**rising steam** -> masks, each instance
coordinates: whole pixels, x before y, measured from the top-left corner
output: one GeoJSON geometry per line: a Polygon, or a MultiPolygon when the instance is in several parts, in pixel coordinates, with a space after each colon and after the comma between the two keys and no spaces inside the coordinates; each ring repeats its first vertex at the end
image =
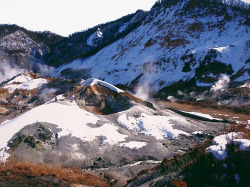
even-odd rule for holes
{"type": "Polygon", "coordinates": [[[2,83],[2,82],[11,78],[17,75],[23,71],[24,70],[22,70],[17,66],[9,64],[11,63],[6,62],[2,63],[4,62],[0,62],[0,83],[2,83]]]}
{"type": "Polygon", "coordinates": [[[151,83],[155,73],[157,72],[157,68],[155,64],[153,62],[157,61],[151,56],[146,56],[144,60],[145,61],[143,64],[142,69],[141,69],[144,75],[140,78],[142,78],[142,80],[135,89],[135,96],[141,99],[146,100],[153,99],[151,98],[150,97],[150,92],[154,90],[155,89],[155,85],[149,84],[151,83]]]}
{"type": "Polygon", "coordinates": [[[230,80],[229,76],[228,76],[224,74],[223,74],[215,84],[211,87],[211,91],[214,92],[220,91],[224,90],[228,88],[228,83],[229,85],[230,80]]]}
{"type": "Polygon", "coordinates": [[[51,66],[46,65],[41,63],[37,63],[35,66],[35,72],[42,74],[40,75],[42,76],[49,77],[53,77],[55,73],[55,68],[51,66]]]}
{"type": "Polygon", "coordinates": [[[142,85],[138,86],[135,90],[136,94],[135,92],[135,96],[143,100],[148,100],[149,98],[149,93],[150,91],[149,86],[147,82],[146,82],[142,85]]]}

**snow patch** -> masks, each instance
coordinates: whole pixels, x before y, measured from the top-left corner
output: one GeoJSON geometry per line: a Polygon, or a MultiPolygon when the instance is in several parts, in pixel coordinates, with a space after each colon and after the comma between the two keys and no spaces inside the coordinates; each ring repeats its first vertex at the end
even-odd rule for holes
{"type": "Polygon", "coordinates": [[[132,164],[130,164],[122,166],[122,168],[129,167],[131,167],[143,164],[159,164],[163,161],[149,160],[145,160],[147,161],[139,161],[132,164]]]}
{"type": "Polygon", "coordinates": [[[242,88],[250,88],[250,82],[246,82],[244,85],[240,86],[242,88]]]}
{"type": "Polygon", "coordinates": [[[87,44],[91,46],[97,46],[98,45],[98,41],[103,37],[103,33],[101,31],[99,27],[97,30],[97,31],[90,36],[87,41],[87,44]]]}
{"type": "Polygon", "coordinates": [[[127,147],[131,149],[138,149],[143,147],[147,145],[147,143],[145,142],[131,141],[132,142],[124,143],[120,143],[119,146],[122,147],[127,147]]]}
{"type": "Polygon", "coordinates": [[[118,33],[122,33],[125,29],[126,31],[127,26],[128,28],[129,23],[126,23],[120,27],[118,31],[118,33]]]}
{"type": "Polygon", "coordinates": [[[175,121],[181,122],[185,124],[190,124],[183,118],[182,118],[175,116],[168,116],[150,115],[143,113],[142,113],[140,117],[134,117],[128,116],[125,114],[121,114],[123,115],[119,116],[118,121],[121,126],[123,126],[129,130],[135,131],[139,133],[144,134],[155,137],[157,140],[162,139],[166,137],[174,139],[178,139],[177,138],[180,134],[189,135],[189,133],[176,129],[173,128],[174,122],[175,121]]]}
{"type": "Polygon", "coordinates": [[[226,145],[232,141],[237,135],[237,133],[232,132],[227,134],[215,137],[212,143],[212,146],[206,148],[206,153],[211,153],[219,160],[223,160],[228,157],[227,156],[226,145]]]}
{"type": "Polygon", "coordinates": [[[221,53],[229,51],[229,46],[225,46],[227,47],[217,47],[211,48],[215,50],[216,50],[221,53]]]}
{"type": "Polygon", "coordinates": [[[240,180],[240,178],[239,174],[236,174],[234,175],[236,183],[239,184],[240,180]]]}
{"type": "Polygon", "coordinates": [[[192,112],[180,111],[182,112],[194,115],[209,119],[210,120],[218,120],[222,121],[222,119],[212,117],[211,115],[207,114],[205,114],[197,112],[192,112]]]}
{"type": "Polygon", "coordinates": [[[250,151],[250,140],[246,139],[234,139],[236,138],[238,134],[233,132],[226,134],[215,137],[212,143],[213,145],[209,147],[206,149],[206,153],[211,153],[219,160],[225,160],[223,159],[227,158],[227,152],[226,148],[227,144],[234,143],[234,144],[239,146],[239,150],[246,151],[250,151]]]}
{"type": "Polygon", "coordinates": [[[250,151],[250,140],[246,139],[236,139],[232,141],[234,142],[233,143],[236,145],[239,145],[239,150],[248,151],[250,151]]]}
{"type": "Polygon", "coordinates": [[[199,134],[203,134],[203,132],[201,131],[195,131],[191,134],[195,134],[195,135],[199,134]]]}
{"type": "Polygon", "coordinates": [[[29,76],[25,74],[22,74],[16,77],[12,80],[8,81],[7,84],[22,83],[27,82],[33,79],[29,76]]]}
{"type": "Polygon", "coordinates": [[[178,100],[173,96],[169,96],[166,98],[172,102],[176,102],[178,100]]]}
{"type": "Polygon", "coordinates": [[[1,162],[5,163],[10,156],[10,154],[6,152],[8,149],[9,148],[5,147],[1,149],[0,147],[0,164],[1,162]]]}
{"type": "Polygon", "coordinates": [[[208,87],[212,86],[212,83],[204,83],[197,81],[196,82],[196,86],[204,87],[208,87]]]}
{"type": "Polygon", "coordinates": [[[20,77],[22,78],[15,79],[10,82],[12,83],[6,83],[8,84],[3,87],[3,88],[8,89],[9,92],[12,93],[17,89],[18,90],[32,90],[38,88],[47,83],[49,82],[47,80],[42,78],[34,79],[28,79],[24,77],[20,77]],[[15,84],[13,83],[17,80],[17,81],[21,81],[21,84],[15,84]]]}
{"type": "Polygon", "coordinates": [[[93,78],[90,78],[86,80],[82,82],[81,81],[81,85],[85,85],[84,90],[90,86],[92,86],[96,84],[98,84],[110,89],[118,93],[123,92],[124,92],[124,91],[106,82],[93,78]]]}

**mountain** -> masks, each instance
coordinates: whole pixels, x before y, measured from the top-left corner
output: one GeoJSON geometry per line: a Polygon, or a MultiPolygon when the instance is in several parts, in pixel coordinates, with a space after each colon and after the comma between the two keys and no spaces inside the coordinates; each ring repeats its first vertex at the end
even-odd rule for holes
{"type": "Polygon", "coordinates": [[[29,31],[23,28],[16,25],[0,25],[0,83],[5,80],[17,75],[20,71],[27,72],[27,71],[44,73],[45,74],[50,71],[51,68],[44,64],[44,58],[43,60],[44,55],[49,53],[52,46],[64,38],[60,36],[49,32],[37,32],[29,31]]]}
{"type": "Polygon", "coordinates": [[[78,32],[73,34],[67,38],[66,38],[60,42],[51,49],[51,53],[50,53],[44,57],[49,65],[58,66],[71,60],[81,57],[89,56],[99,51],[115,41],[127,35],[141,24],[142,19],[143,20],[147,13],[139,9],[136,13],[129,15],[123,17],[119,19],[105,24],[101,24],[82,32],[78,32]],[[96,39],[97,34],[102,37],[98,37],[98,42],[96,39]]]}
{"type": "Polygon", "coordinates": [[[54,44],[62,40],[64,37],[61,36],[56,34],[49,31],[40,32],[30,31],[22,27],[16,25],[2,24],[0,26],[0,36],[1,38],[8,35],[13,33],[17,31],[21,31],[23,32],[30,37],[30,38],[38,43],[44,43],[47,47],[51,48],[54,44]]]}
{"type": "MultiPolygon", "coordinates": [[[[71,176],[64,177],[54,174],[23,174],[24,178],[20,179],[20,169],[24,173],[28,161],[40,170],[44,164],[69,168],[77,168],[83,171],[100,176],[109,182],[111,186],[158,186],[223,186],[227,184],[232,186],[249,184],[249,160],[250,138],[249,117],[250,105],[249,50],[250,46],[249,27],[249,7],[213,0],[164,0],[156,2],[149,12],[139,11],[121,18],[63,38],[50,32],[32,32],[14,25],[0,25],[0,51],[2,60],[0,68],[0,162],[6,163],[0,171],[0,184],[8,184],[18,176],[15,184],[22,184],[26,181],[32,184],[38,180],[53,182],[64,184],[71,176]],[[14,160],[22,163],[18,170],[5,171],[14,160]]],[[[80,171],[72,169],[72,175],[80,171]]],[[[74,179],[70,184],[76,184],[74,179]]],[[[80,184],[86,184],[83,180],[80,184]]]]}
{"type": "MultiPolygon", "coordinates": [[[[3,37],[10,37],[8,41],[12,40],[13,31],[21,30],[26,36],[26,45],[22,38],[16,39],[23,48],[14,48],[10,51],[11,55],[2,55],[10,61],[14,62],[23,68],[46,74],[54,72],[52,68],[36,62],[41,61],[56,67],[57,73],[53,76],[62,76],[66,78],[95,78],[106,81],[121,88],[140,95],[141,88],[145,87],[144,100],[148,96],[163,100],[168,100],[169,96],[182,100],[214,100],[218,102],[225,100],[222,104],[249,105],[248,83],[249,79],[249,20],[247,8],[224,4],[219,1],[198,0],[166,1],[157,2],[148,13],[140,10],[135,13],[105,24],[101,24],[87,30],[73,34],[66,39],[51,33],[33,33],[17,26],[9,26],[3,25],[1,31],[3,37]],[[211,89],[221,82],[223,89],[211,89]],[[32,45],[28,44],[29,38],[34,41],[32,45]],[[230,93],[224,92],[230,89],[230,93]],[[240,92],[242,96],[238,98],[240,92]]],[[[5,72],[12,68],[6,68],[1,72],[5,72]]]]}
{"type": "MultiPolygon", "coordinates": [[[[66,70],[74,75],[74,71],[82,71],[81,77],[94,77],[135,92],[136,88],[139,86],[147,87],[150,95],[162,99],[167,99],[169,95],[180,98],[193,98],[198,99],[207,96],[200,93],[209,92],[207,99],[212,95],[211,88],[216,82],[220,80],[222,74],[227,75],[229,79],[228,83],[230,87],[235,87],[234,83],[243,85],[249,78],[249,18],[246,10],[219,3],[215,1],[200,0],[184,1],[162,1],[154,6],[139,23],[139,25],[125,36],[118,38],[111,43],[94,54],[86,55],[84,57],[69,61],[62,65],[57,69],[59,74],[64,75],[66,70]],[[85,70],[89,74],[84,74],[85,70]],[[193,95],[189,95],[192,91],[193,95]]],[[[97,27],[80,34],[91,32],[86,38],[87,46],[89,46],[87,40],[97,33],[97,27]]],[[[103,34],[101,40],[110,39],[105,37],[106,31],[101,26],[99,27],[103,34]]],[[[119,29],[121,30],[125,27],[127,23],[122,23],[119,29]]],[[[81,50],[88,51],[81,47],[81,50]]],[[[82,40],[77,41],[81,42],[86,43],[82,40]]],[[[68,49],[73,48],[68,45],[68,49]]],[[[248,95],[245,99],[249,99],[248,95]]]]}

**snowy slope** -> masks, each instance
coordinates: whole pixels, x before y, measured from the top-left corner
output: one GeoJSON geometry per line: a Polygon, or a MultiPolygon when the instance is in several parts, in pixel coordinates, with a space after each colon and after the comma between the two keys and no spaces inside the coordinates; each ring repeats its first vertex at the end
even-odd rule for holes
{"type": "Polygon", "coordinates": [[[159,140],[159,139],[163,139],[165,137],[176,139],[181,134],[189,135],[190,134],[180,130],[178,130],[173,128],[174,123],[170,122],[176,120],[184,124],[189,125],[190,125],[186,120],[180,117],[174,116],[155,116],[142,113],[140,117],[136,117],[128,116],[125,114],[119,116],[118,121],[121,125],[130,130],[149,135],[154,137],[159,140]]]}
{"type": "Polygon", "coordinates": [[[38,88],[39,88],[43,85],[49,82],[46,79],[42,78],[32,78],[30,75],[26,74],[20,74],[12,80],[8,81],[3,87],[3,89],[8,89],[9,94],[10,93],[13,93],[16,89],[19,90],[32,90],[38,88]]]}
{"type": "MultiPolygon", "coordinates": [[[[92,128],[87,125],[89,123],[95,124],[100,118],[86,111],[81,109],[74,103],[55,103],[51,102],[40,106],[33,109],[20,116],[9,121],[3,122],[0,126],[0,134],[1,138],[0,143],[0,150],[7,147],[7,143],[14,135],[16,133],[24,127],[30,124],[38,122],[47,122],[52,124],[56,124],[59,128],[63,130],[58,133],[58,137],[70,135],[73,136],[78,137],[85,141],[90,141],[94,140],[97,136],[102,136],[106,137],[104,144],[105,143],[114,144],[119,142],[124,141],[127,136],[119,133],[118,128],[112,124],[106,123],[98,128],[92,128]]],[[[4,157],[1,154],[0,157],[4,157]]]]}
{"type": "MultiPolygon", "coordinates": [[[[233,17],[234,13],[229,7],[227,11],[233,18],[229,21],[225,21],[225,17],[221,14],[220,16],[209,13],[210,10],[206,8],[202,9],[196,9],[191,12],[187,12],[184,10],[188,1],[183,1],[174,6],[167,8],[152,9],[147,18],[142,25],[125,37],[104,48],[96,54],[86,59],[77,59],[69,63],[58,68],[58,73],[66,68],[85,69],[91,68],[92,77],[107,81],[114,85],[119,84],[128,85],[137,78],[140,85],[146,85],[152,89],[158,90],[163,87],[180,80],[187,80],[197,75],[195,71],[204,60],[204,64],[211,51],[215,51],[210,61],[216,60],[232,69],[234,74],[242,68],[249,69],[245,61],[250,58],[249,47],[249,27],[243,23],[245,18],[240,16],[233,17]],[[182,71],[187,63],[190,67],[189,71],[182,71]]],[[[214,76],[218,78],[219,74],[214,76]]]]}
{"type": "Polygon", "coordinates": [[[3,88],[8,89],[8,90],[10,93],[14,92],[15,89],[22,90],[33,90],[33,89],[41,87],[42,85],[48,83],[48,81],[47,80],[42,78],[37,78],[39,79],[30,80],[21,84],[16,85],[14,84],[9,84],[3,87],[3,88]]]}
{"type": "Polygon", "coordinates": [[[1,134],[4,135],[1,139],[0,146],[1,148],[5,146],[8,140],[10,140],[13,135],[25,126],[37,122],[46,122],[58,125],[58,127],[62,129],[62,131],[58,133],[59,137],[62,136],[70,135],[81,138],[86,141],[94,140],[98,136],[104,136],[108,139],[106,141],[111,144],[123,141],[126,136],[121,134],[117,132],[118,128],[111,124],[105,124],[99,128],[90,128],[86,123],[92,123],[94,124],[101,119],[86,111],[81,109],[74,103],[66,103],[64,104],[56,103],[48,103],[35,108],[21,116],[14,119],[10,121],[5,122],[1,124],[1,134]]]}
{"type": "Polygon", "coordinates": [[[7,82],[8,86],[9,84],[18,83],[22,83],[27,82],[33,79],[28,75],[26,74],[22,74],[18,76],[11,80],[7,82]]]}
{"type": "MultiPolygon", "coordinates": [[[[148,142],[153,141],[153,142],[167,138],[168,140],[177,139],[180,134],[189,136],[194,124],[192,124],[184,118],[174,114],[167,112],[160,113],[152,109],[137,103],[132,107],[124,111],[109,115],[98,115],[91,113],[80,107],[74,99],[69,100],[61,95],[44,104],[34,108],[15,118],[4,122],[0,126],[0,160],[6,160],[10,155],[6,152],[9,148],[7,143],[13,138],[15,134],[28,125],[34,125],[39,122],[44,122],[56,125],[59,130],[58,134],[58,138],[65,137],[65,136],[76,137],[85,142],[97,141],[101,138],[100,146],[111,146],[115,145],[121,147],[125,147],[131,149],[140,149],[148,145],[148,142]],[[179,126],[183,126],[182,130],[178,130],[179,126]],[[137,139],[141,137],[141,142],[137,139]]],[[[102,84],[110,89],[120,92],[120,90],[107,83],[93,79],[89,79],[83,84],[102,84]]],[[[23,76],[15,80],[26,81],[23,76]]],[[[203,127],[197,130],[203,130],[203,127]]]]}

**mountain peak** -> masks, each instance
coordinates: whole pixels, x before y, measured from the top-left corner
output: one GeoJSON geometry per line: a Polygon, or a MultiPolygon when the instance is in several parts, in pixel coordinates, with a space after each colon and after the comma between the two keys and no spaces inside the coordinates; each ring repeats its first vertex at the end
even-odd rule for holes
{"type": "Polygon", "coordinates": [[[43,44],[42,43],[40,44],[31,39],[28,35],[21,30],[18,30],[14,32],[1,38],[0,39],[0,48],[8,53],[12,53],[10,54],[17,53],[22,53],[31,55],[37,58],[41,58],[43,55],[48,53],[49,52],[49,48],[43,44]]]}

